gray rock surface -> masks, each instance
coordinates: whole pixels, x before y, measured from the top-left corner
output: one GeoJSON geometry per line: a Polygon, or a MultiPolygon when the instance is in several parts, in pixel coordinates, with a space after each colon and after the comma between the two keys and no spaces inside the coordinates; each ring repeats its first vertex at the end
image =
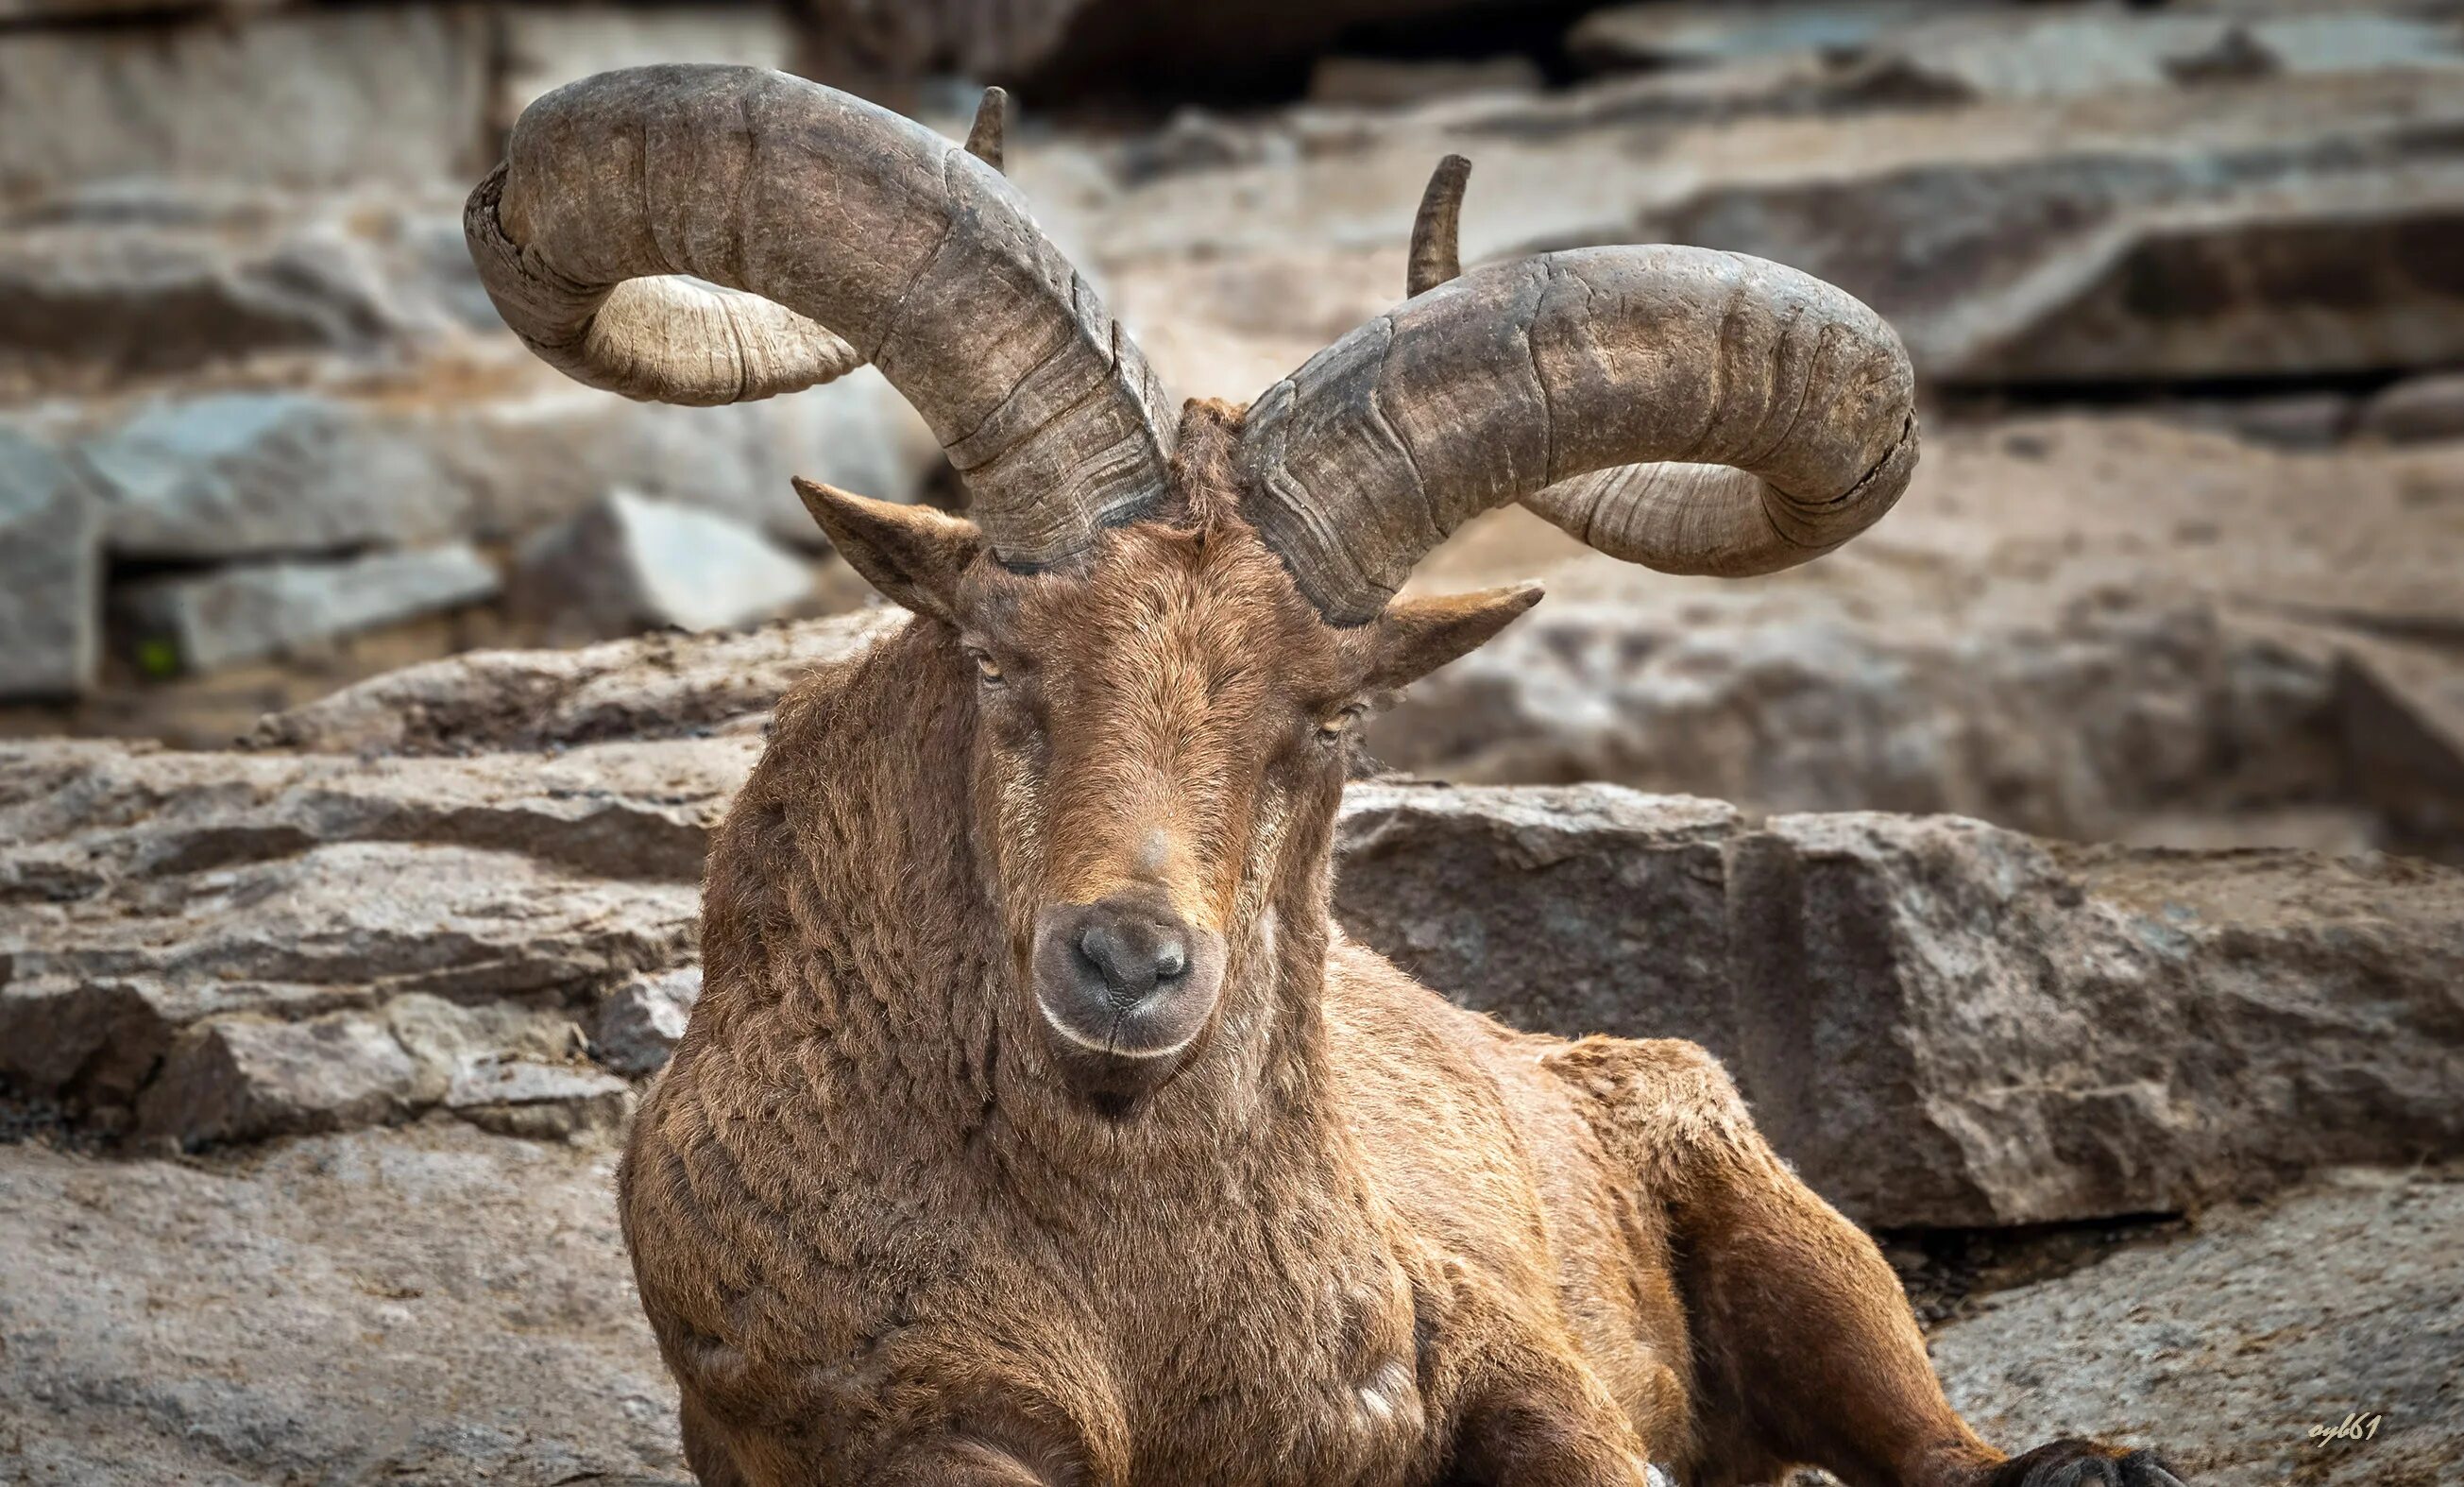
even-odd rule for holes
{"type": "Polygon", "coordinates": [[[2454,1361],[2464,1353],[2464,1255],[2453,1239],[2464,1223],[2464,1183],[2453,1169],[2336,1173],[2276,1204],[2212,1210],[2187,1235],[2163,1244],[2123,1250],[2087,1270],[1987,1298],[1978,1313],[1942,1330],[1931,1349],[1951,1399],[1990,1439],[2008,1446],[2099,1431],[2159,1446],[2199,1487],[2427,1487],[2464,1478],[2464,1403],[2456,1394],[2454,1361]],[[2355,1414],[2384,1416],[2374,1439],[2318,1442],[2311,1434],[2355,1414]]]}
{"type": "Polygon", "coordinates": [[[433,547],[378,553],[331,561],[275,562],[224,567],[200,576],[149,580],[128,586],[120,592],[136,626],[139,646],[161,644],[187,670],[203,672],[270,656],[290,655],[341,636],[494,598],[502,585],[495,569],[471,544],[458,543],[433,547]]]}
{"type": "Polygon", "coordinates": [[[667,1061],[683,1034],[703,984],[700,966],[687,966],[636,978],[610,991],[598,1010],[590,1032],[590,1050],[599,1062],[620,1073],[638,1076],[650,1074],[667,1061]]]}
{"type": "Polygon", "coordinates": [[[2046,611],[2021,607],[1948,624],[1869,612],[1859,603],[1811,591],[1711,594],[1682,606],[1551,600],[1481,650],[1419,684],[1368,730],[1372,751],[1394,767],[1478,782],[1612,781],[1646,789],[1694,791],[1766,810],[1835,809],[1852,803],[1899,811],[1966,813],[2037,832],[2097,840],[2147,830],[2167,813],[2235,818],[2279,806],[2344,803],[2349,786],[2336,721],[2334,665],[2198,596],[2118,587],[2071,595],[2046,611]]]}
{"type": "MultiPolygon", "coordinates": [[[[2463,874],[2399,858],[2072,848],[1958,819],[1844,814],[1749,822],[1727,806],[1607,788],[1462,788],[1375,783],[1353,788],[1341,819],[1337,913],[1351,931],[1464,1002],[1536,1030],[1691,1036],[1729,1060],[1780,1145],[1835,1202],[1878,1224],[2007,1224],[2170,1210],[2337,1162],[2395,1161],[2464,1147],[2463,874]]],[[[406,1116],[442,1102],[532,1134],[561,1135],[620,1117],[619,1091],[573,1060],[584,1043],[605,1068],[633,1076],[658,1063],[691,996],[698,871],[711,831],[760,746],[752,734],[449,757],[171,753],[100,744],[10,748],[0,827],[17,844],[0,877],[0,933],[12,971],[0,992],[0,1076],[22,1094],[64,1101],[90,1123],[188,1143],[406,1116]],[[478,1099],[470,1081],[491,1060],[551,1094],[478,1099]],[[330,1080],[304,1066],[321,1049],[335,1055],[330,1080]]]]}
{"type": "Polygon", "coordinates": [[[511,1141],[442,1117],[403,1129],[302,1138],[204,1162],[92,1161],[31,1143],[0,1146],[0,1478],[83,1487],[243,1487],[357,1478],[431,1487],[689,1484],[676,1438],[673,1394],[636,1300],[613,1210],[614,1147],[511,1141]]]}
{"type": "Polygon", "coordinates": [[[451,5],[291,10],[230,26],[208,16],[163,26],[0,32],[0,97],[9,98],[11,127],[0,163],[0,189],[26,193],[114,176],[170,177],[287,186],[359,186],[373,180],[429,182],[476,170],[487,80],[489,37],[485,15],[451,5]]]}
{"type": "Polygon", "coordinates": [[[621,487],[522,544],[511,586],[514,608],[541,621],[551,635],[598,640],[659,629],[696,631],[731,628],[774,615],[810,594],[814,580],[806,561],[729,517],[647,498],[621,487]]]}
{"type": "Polygon", "coordinates": [[[92,685],[99,658],[102,582],[99,517],[90,488],[58,454],[35,441],[0,428],[0,699],[73,696],[92,685]]]}
{"type": "MultiPolygon", "coordinates": [[[[570,1066],[603,994],[643,973],[690,964],[694,953],[700,863],[709,832],[751,764],[759,740],[729,738],[454,760],[165,753],[103,744],[34,744],[0,749],[0,832],[14,844],[0,867],[0,941],[11,973],[0,987],[0,1078],[21,1094],[65,1101],[94,1124],[187,1143],[393,1118],[449,1100],[456,1079],[488,1060],[570,1066]]],[[[467,1106],[552,1104],[605,1118],[614,1087],[584,1082],[560,1094],[463,1101],[467,1106]]]]}
{"type": "Polygon", "coordinates": [[[244,391],[150,399],[77,444],[77,456],[95,477],[106,499],[108,541],[114,553],[130,558],[189,562],[272,555],[325,553],[372,544],[406,544],[441,541],[473,524],[472,498],[451,478],[445,456],[408,428],[364,417],[347,401],[318,393],[244,391]]]}
{"type": "Polygon", "coordinates": [[[146,180],[96,182],[0,218],[0,391],[54,392],[192,371],[279,354],[357,357],[427,345],[453,327],[495,329],[500,323],[478,291],[463,252],[453,201],[441,188],[428,199],[303,196],[146,180]],[[451,230],[454,259],[429,251],[441,230],[451,230]]]}
{"type": "Polygon", "coordinates": [[[695,636],[652,635],[576,649],[474,652],[385,674],[297,708],[262,719],[251,738],[254,746],[323,752],[432,754],[500,748],[526,749],[607,740],[677,737],[720,728],[759,729],[783,691],[817,667],[847,659],[884,632],[906,622],[904,612],[884,608],[763,628],[749,633],[695,636]]]}
{"type": "Polygon", "coordinates": [[[523,107],[541,94],[575,79],[616,68],[667,63],[725,63],[793,71],[796,40],[787,8],[761,4],[680,4],[671,3],[617,8],[510,7],[500,14],[502,61],[495,100],[494,123],[508,128],[523,107]]]}
{"type": "Polygon", "coordinates": [[[1506,790],[1368,785],[1347,795],[1336,913],[1352,931],[1441,990],[1522,1027],[1694,1038],[1728,1062],[1774,1142],[1835,1204],[1877,1225],[1993,1225],[2174,1210],[2219,1193],[2263,1189],[2290,1171],[2345,1161],[2403,1162],[2464,1144],[2464,1039],[2455,987],[2464,983],[2463,875],[2404,859],[2064,847],[1963,820],[1859,814],[1781,817],[1754,829],[1724,806],[1595,786],[1506,790]]]}
{"type": "Polygon", "coordinates": [[[2046,843],[1959,819],[1852,814],[1777,818],[1733,841],[1728,856],[1731,969],[1741,1030],[1738,1071],[1774,1142],[1843,1210],[1889,1224],[2008,1224],[2179,1210],[2216,1195],[2260,1189],[2292,1171],[2344,1162],[2402,1163],[2464,1145],[2464,938],[2456,872],[2400,857],[2330,858],[2288,852],[2169,853],[2046,843]]]}
{"type": "Polygon", "coordinates": [[[1859,106],[1841,96],[1851,76],[1807,67],[1604,82],[1564,96],[1463,100],[1397,115],[1289,120],[1256,127],[1285,144],[1217,142],[1221,168],[1125,173],[1111,190],[1089,189],[1056,162],[1032,192],[1091,246],[1125,313],[1205,303],[1193,279],[1241,285],[1286,265],[1305,290],[1247,296],[1202,338],[1182,312],[1150,348],[1160,373],[1189,391],[1247,397],[1336,334],[1394,302],[1400,247],[1433,157],[1459,150],[1477,162],[1462,225],[1464,262],[1595,242],[1687,242],[1767,256],[1840,284],[1888,317],[1930,384],[2148,383],[2283,372],[2452,366],[2464,359],[2458,288],[2439,246],[2453,235],[2464,165],[2438,121],[2459,119],[2453,70],[2289,73],[2246,85],[2142,87],[1964,103],[1883,99],[1859,106]]]}
{"type": "Polygon", "coordinates": [[[512,539],[577,512],[619,484],[649,496],[729,514],[790,544],[816,548],[824,542],[788,483],[797,474],[885,499],[913,500],[938,454],[910,410],[869,370],[792,397],[710,409],[641,404],[581,386],[495,344],[475,365],[424,364],[412,373],[350,389],[171,392],[89,412],[76,449],[108,499],[110,547],[125,557],[187,562],[253,555],[319,553],[369,544],[407,545],[450,538],[512,539]]]}

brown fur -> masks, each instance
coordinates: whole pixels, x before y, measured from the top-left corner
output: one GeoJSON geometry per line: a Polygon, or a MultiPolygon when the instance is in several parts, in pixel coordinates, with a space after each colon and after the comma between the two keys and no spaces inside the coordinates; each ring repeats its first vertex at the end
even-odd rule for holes
{"type": "Polygon", "coordinates": [[[645,1305],[683,1392],[687,1451],[704,1483],[1639,1483],[1647,1459],[1699,1483],[1759,1480],[1782,1461],[1818,1460],[1853,1482],[1950,1487],[2016,1480],[1945,1405],[1896,1282],[1870,1242],[1798,1183],[1762,1142],[1719,1066],[1692,1045],[1527,1037],[1454,1007],[1340,935],[1328,919],[1331,840],[1357,699],[1461,655],[1529,605],[1529,590],[1406,606],[1353,632],[1325,627],[1232,509],[1219,454],[1236,412],[1194,407],[1170,518],[1114,531],[1082,572],[1019,577],[974,556],[962,522],[808,490],[817,513],[866,573],[920,613],[902,633],[796,689],[710,857],[704,930],[707,989],[674,1059],[644,1105],[623,1172],[623,1214],[645,1305]],[[1168,1079],[1123,1106],[1074,1088],[1026,988],[1029,924],[1039,905],[1104,893],[1142,873],[1229,946],[1220,1004],[1168,1079]]]}

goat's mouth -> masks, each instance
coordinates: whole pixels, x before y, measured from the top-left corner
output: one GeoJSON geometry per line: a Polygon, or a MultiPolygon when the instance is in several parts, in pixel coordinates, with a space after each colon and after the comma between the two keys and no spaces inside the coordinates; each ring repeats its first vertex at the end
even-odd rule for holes
{"type": "Polygon", "coordinates": [[[1030,965],[1034,1000],[1053,1060],[1067,1081],[1089,1095],[1133,1099],[1156,1089],[1182,1067],[1213,1016],[1221,985],[1226,952],[1221,936],[1183,923],[1150,896],[1133,894],[1111,897],[1093,904],[1054,906],[1038,915],[1030,965]]]}

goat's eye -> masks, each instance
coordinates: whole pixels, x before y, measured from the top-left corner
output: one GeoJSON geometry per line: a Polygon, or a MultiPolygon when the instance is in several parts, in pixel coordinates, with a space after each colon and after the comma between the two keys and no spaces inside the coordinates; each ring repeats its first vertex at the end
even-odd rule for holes
{"type": "Polygon", "coordinates": [[[1331,744],[1345,736],[1367,711],[1366,704],[1353,703],[1325,719],[1319,723],[1318,734],[1321,742],[1331,744]]]}
{"type": "Polygon", "coordinates": [[[1002,684],[1005,676],[1000,665],[987,654],[979,650],[970,650],[969,655],[976,667],[980,681],[987,686],[998,686],[1002,684]]]}

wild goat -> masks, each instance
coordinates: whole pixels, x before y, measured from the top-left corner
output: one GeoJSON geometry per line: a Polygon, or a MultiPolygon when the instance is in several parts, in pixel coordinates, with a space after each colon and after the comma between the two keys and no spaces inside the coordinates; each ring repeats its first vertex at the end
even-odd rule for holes
{"type": "Polygon", "coordinates": [[[709,858],[705,996],[632,1133],[620,1201],[645,1306],[681,1391],[686,1453],[704,1484],[1729,1484],[1816,1462],[1852,1482],[1978,1487],[2176,1483],[2152,1456],[2068,1439],[2007,1460],[1947,1406],[1894,1276],[1872,1245],[1772,1155],[1717,1063],[1690,1044],[1527,1036],[1458,1009],[1343,937],[1329,918],[1331,834],[1360,717],[1378,698],[1479,645],[1538,599],[1536,587],[1398,601],[1412,564],[1473,514],[1519,499],[1599,549],[1667,571],[1754,574],[1807,561],[1874,522],[1903,491],[1917,455],[1911,369],[1889,327],[1843,292],[1761,260],[1672,246],[1566,251],[1454,274],[1458,162],[1441,168],[1416,235],[1410,299],[1334,344],[1245,410],[1199,401],[1177,411],[1001,173],[998,93],[964,148],[861,100],[766,71],[663,66],[586,78],[533,104],[467,213],[472,249],[503,316],[538,353],[583,381],[638,397],[708,404],[792,391],[870,361],[924,413],[967,484],[968,520],[800,486],[846,561],[915,618],[867,655],[798,687],[709,858]]]}

